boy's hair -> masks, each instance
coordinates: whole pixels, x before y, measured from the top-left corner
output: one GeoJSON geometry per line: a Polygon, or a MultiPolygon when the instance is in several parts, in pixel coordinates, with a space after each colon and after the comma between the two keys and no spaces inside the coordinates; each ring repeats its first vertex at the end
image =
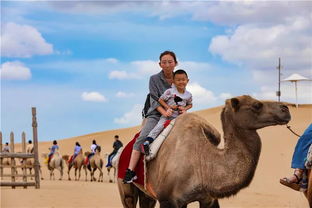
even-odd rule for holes
{"type": "Polygon", "coordinates": [[[55,141],[54,139],[53,144],[56,145],[57,143],[56,139],[55,141]]]}
{"type": "Polygon", "coordinates": [[[29,140],[28,143],[31,144],[32,144],[32,140],[29,140]]]}
{"type": "Polygon", "coordinates": [[[159,59],[161,62],[161,58],[165,55],[169,55],[172,56],[176,64],[178,63],[176,57],[175,53],[171,51],[165,51],[161,53],[159,59]]]}
{"type": "Polygon", "coordinates": [[[117,135],[115,135],[114,138],[119,138],[119,136],[117,135]]]}
{"type": "Polygon", "coordinates": [[[185,70],[181,69],[179,69],[175,71],[173,76],[174,78],[176,74],[185,74],[187,78],[188,76],[185,70]]]}

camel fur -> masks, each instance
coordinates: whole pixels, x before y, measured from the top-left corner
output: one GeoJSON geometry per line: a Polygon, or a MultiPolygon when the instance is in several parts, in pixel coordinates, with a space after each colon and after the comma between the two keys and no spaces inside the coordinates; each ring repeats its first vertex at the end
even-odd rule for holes
{"type": "Polygon", "coordinates": [[[95,154],[90,158],[89,165],[87,167],[89,170],[91,174],[91,181],[96,181],[96,179],[94,175],[94,172],[98,169],[100,171],[99,175],[98,182],[103,182],[103,173],[102,169],[104,162],[100,155],[101,149],[101,147],[99,146],[97,146],[95,154]]]}
{"type": "MultiPolygon", "coordinates": [[[[50,172],[50,181],[53,177],[53,180],[55,180],[54,169],[56,169],[60,171],[60,176],[59,180],[62,180],[63,174],[64,165],[65,163],[59,151],[56,149],[51,160],[50,161],[47,165],[48,169],[50,172]]],[[[42,155],[47,161],[47,157],[48,157],[46,153],[43,153],[42,155]]]]}
{"type": "Polygon", "coordinates": [[[81,169],[83,168],[85,172],[85,181],[87,181],[87,172],[86,165],[84,163],[84,157],[81,149],[80,151],[73,161],[70,163],[68,162],[70,158],[70,156],[68,155],[64,155],[63,158],[65,160],[68,167],[68,172],[67,170],[68,176],[68,180],[71,180],[70,175],[70,171],[72,167],[75,169],[75,178],[76,182],[78,180],[79,182],[81,175],[81,169]],[[77,170],[78,172],[78,177],[77,174],[77,170]]]}
{"type": "MultiPolygon", "coordinates": [[[[156,158],[147,163],[147,189],[152,196],[158,200],[161,208],[175,208],[186,207],[190,202],[198,201],[201,208],[219,207],[218,199],[235,195],[243,188],[247,187],[251,183],[259,159],[261,148],[261,142],[256,130],[267,126],[288,124],[290,118],[290,114],[287,106],[277,102],[262,102],[245,95],[226,100],[221,116],[224,138],[224,149],[217,148],[221,138],[220,133],[203,118],[193,113],[187,113],[180,116],[176,119],[175,125],[160,149],[156,158]]],[[[119,189],[123,189],[123,186],[119,184],[119,189]]]]}

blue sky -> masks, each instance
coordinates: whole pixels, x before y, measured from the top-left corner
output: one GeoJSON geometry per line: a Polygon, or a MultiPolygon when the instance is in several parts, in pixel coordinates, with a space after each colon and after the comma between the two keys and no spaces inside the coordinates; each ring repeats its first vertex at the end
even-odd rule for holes
{"type": "MultiPolygon", "coordinates": [[[[159,71],[158,60],[159,54],[165,50],[171,50],[176,53],[179,63],[177,68],[183,68],[188,72],[190,80],[188,90],[192,92],[194,97],[193,111],[222,105],[227,98],[248,93],[258,99],[276,100],[278,56],[282,58],[282,80],[294,73],[312,79],[312,2],[308,1],[124,1],[1,1],[1,128],[5,141],[9,139],[10,130],[15,132],[18,141],[23,130],[31,139],[31,106],[37,107],[39,140],[43,141],[71,137],[101,131],[135,126],[141,123],[141,111],[148,89],[149,76],[159,71]]],[[[298,85],[299,103],[312,103],[312,82],[300,82],[298,85]]],[[[292,83],[282,82],[282,101],[295,102],[294,87],[292,83]]]]}

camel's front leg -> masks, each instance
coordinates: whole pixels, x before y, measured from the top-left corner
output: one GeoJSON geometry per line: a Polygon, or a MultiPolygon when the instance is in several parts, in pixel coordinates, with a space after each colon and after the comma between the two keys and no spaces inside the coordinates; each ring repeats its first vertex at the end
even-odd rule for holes
{"type": "Polygon", "coordinates": [[[200,204],[200,208],[220,208],[219,204],[217,199],[212,199],[214,200],[204,200],[199,202],[200,204]]]}
{"type": "Polygon", "coordinates": [[[138,188],[136,187],[132,184],[124,184],[122,181],[122,179],[118,178],[117,181],[119,191],[121,200],[122,203],[124,208],[136,208],[136,206],[138,199],[138,188]]]}
{"type": "Polygon", "coordinates": [[[71,166],[69,164],[68,169],[68,180],[71,180],[70,175],[71,166]]]}
{"type": "Polygon", "coordinates": [[[88,168],[84,167],[83,168],[85,172],[85,181],[87,181],[87,169],[88,168]]]}
{"type": "MultiPolygon", "coordinates": [[[[30,175],[30,179],[33,180],[32,175],[32,168],[29,168],[30,175]]],[[[27,170],[27,169],[26,168],[26,170],[27,170]]]]}

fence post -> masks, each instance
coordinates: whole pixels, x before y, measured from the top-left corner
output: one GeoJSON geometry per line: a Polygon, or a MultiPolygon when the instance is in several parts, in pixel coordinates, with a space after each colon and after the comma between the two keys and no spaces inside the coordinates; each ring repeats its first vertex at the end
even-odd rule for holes
{"type": "MultiPolygon", "coordinates": [[[[15,162],[15,158],[13,156],[11,159],[11,179],[13,183],[15,182],[16,166],[15,162]]],[[[12,131],[10,134],[10,152],[13,153],[14,153],[14,134],[12,131]]],[[[15,189],[15,186],[12,186],[13,189],[15,189]]]]}
{"type": "Polygon", "coordinates": [[[34,152],[34,161],[35,179],[35,188],[38,189],[40,188],[40,182],[39,171],[40,165],[38,157],[38,142],[37,125],[36,112],[36,108],[34,107],[32,107],[32,120],[33,134],[34,152]]]}
{"type": "MultiPolygon", "coordinates": [[[[26,167],[27,159],[25,158],[22,159],[23,165],[22,163],[23,169],[23,183],[24,181],[26,185],[27,179],[27,171],[26,167]]],[[[25,132],[22,132],[22,152],[25,153],[26,153],[26,137],[25,132]]],[[[28,188],[27,187],[25,184],[24,189],[28,188]]]]}
{"type": "MultiPolygon", "coordinates": [[[[1,164],[0,171],[1,179],[3,179],[3,166],[2,168],[3,163],[3,159],[1,156],[0,161],[0,166],[1,164]]],[[[2,152],[2,147],[3,149],[2,144],[2,133],[0,130],[0,152],[2,152]]]]}

